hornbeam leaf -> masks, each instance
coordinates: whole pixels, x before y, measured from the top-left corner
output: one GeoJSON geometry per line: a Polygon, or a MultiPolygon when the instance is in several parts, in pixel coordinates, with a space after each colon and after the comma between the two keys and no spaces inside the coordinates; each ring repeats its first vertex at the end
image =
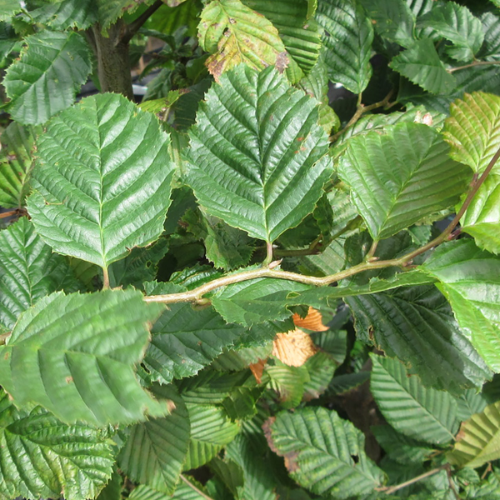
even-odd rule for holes
{"type": "Polygon", "coordinates": [[[59,498],[63,492],[65,499],[72,500],[80,500],[84,498],[95,498],[111,476],[114,457],[112,444],[105,432],[81,423],[66,425],[57,420],[54,416],[39,407],[28,413],[16,410],[4,395],[0,402],[0,458],[2,465],[0,469],[0,497],[5,498],[14,498],[18,496],[29,498],[59,498]]]}
{"type": "Polygon", "coordinates": [[[349,90],[357,94],[361,93],[367,86],[372,74],[372,68],[369,61],[370,60],[374,35],[373,28],[369,20],[365,15],[361,6],[353,0],[323,0],[319,2],[316,19],[325,30],[323,41],[325,48],[325,62],[328,68],[330,79],[343,85],[349,90]]]}
{"type": "Polygon", "coordinates": [[[55,30],[63,30],[74,27],[82,30],[86,29],[97,21],[97,16],[93,0],[61,0],[56,3],[49,3],[29,12],[29,16],[38,23],[47,24],[55,30]]]}
{"type": "Polygon", "coordinates": [[[144,4],[148,5],[152,4],[154,0],[95,0],[95,5],[94,9],[97,8],[98,20],[101,28],[105,29],[115,22],[118,19],[123,16],[125,12],[132,13],[140,4],[144,4]]]}
{"type": "Polygon", "coordinates": [[[201,47],[212,55],[207,59],[206,64],[210,73],[218,80],[222,73],[243,62],[251,68],[262,69],[268,66],[275,66],[282,72],[287,65],[288,60],[285,48],[277,30],[267,18],[251,9],[238,0],[214,0],[205,6],[202,12],[198,32],[201,47]]]}
{"type": "Polygon", "coordinates": [[[390,357],[397,357],[410,368],[410,372],[418,374],[425,385],[459,394],[466,388],[475,387],[480,388],[490,373],[485,363],[455,322],[448,303],[442,294],[432,285],[399,288],[385,293],[350,297],[346,299],[354,314],[357,334],[365,341],[371,340],[390,357]]]}
{"type": "MultiPolygon", "coordinates": [[[[246,332],[243,327],[233,324],[227,324],[219,314],[211,307],[198,310],[194,309],[190,304],[183,303],[171,304],[155,324],[152,331],[152,337],[144,363],[152,372],[152,378],[163,383],[168,383],[175,378],[182,378],[192,376],[222,353],[223,349],[231,346],[246,332]]],[[[164,283],[160,284],[146,283],[145,287],[148,295],[179,292],[184,290],[183,287],[164,283]]]]}
{"type": "Polygon", "coordinates": [[[75,94],[85,82],[92,67],[89,49],[87,44],[81,35],[75,32],[60,32],[42,31],[25,39],[26,47],[22,50],[21,58],[8,68],[3,83],[11,100],[9,110],[15,120],[23,124],[40,124],[45,122],[56,113],[70,106],[74,102],[75,94]]]}
{"type": "Polygon", "coordinates": [[[285,458],[285,465],[293,479],[301,485],[316,494],[332,496],[341,500],[370,493],[383,482],[383,472],[364,453],[364,435],[349,422],[341,419],[335,411],[329,411],[320,407],[308,407],[297,410],[293,413],[281,412],[266,422],[265,427],[266,436],[271,449],[285,458]]]}
{"type": "Polygon", "coordinates": [[[34,304],[43,297],[63,288],[69,288],[69,291],[76,291],[78,287],[72,272],[66,259],[58,254],[53,253],[51,248],[43,242],[35,232],[32,223],[24,217],[6,230],[0,232],[0,323],[9,329],[13,328],[20,314],[34,304]]]}
{"type": "Polygon", "coordinates": [[[13,121],[6,129],[1,137],[2,149],[0,157],[0,204],[5,208],[19,208],[24,206],[26,197],[30,188],[30,175],[33,162],[33,153],[36,129],[32,127],[23,126],[13,121]]]}
{"type": "Polygon", "coordinates": [[[0,0],[0,21],[10,20],[14,15],[22,10],[21,1],[19,0],[0,0]]]}
{"type": "Polygon", "coordinates": [[[222,448],[225,445],[231,442],[240,431],[240,426],[230,421],[223,409],[214,406],[190,404],[187,404],[191,426],[191,436],[188,453],[184,465],[184,470],[188,470],[200,467],[211,460],[222,448]]]}
{"type": "Polygon", "coordinates": [[[346,154],[340,159],[339,172],[340,177],[351,186],[351,199],[366,222],[370,233],[374,241],[387,238],[433,213],[451,206],[458,202],[465,190],[470,179],[470,170],[465,166],[452,160],[448,156],[449,148],[437,131],[427,125],[414,123],[400,123],[394,126],[387,127],[385,136],[375,132],[354,137],[350,142],[346,154]]]}
{"type": "Polygon", "coordinates": [[[468,420],[462,424],[454,449],[447,456],[448,460],[454,465],[461,467],[476,468],[480,467],[486,463],[494,461],[500,458],[500,401],[487,407],[480,413],[475,414],[468,420]]]}
{"type": "Polygon", "coordinates": [[[485,251],[480,250],[471,239],[463,239],[439,246],[428,261],[422,266],[423,270],[439,280],[438,288],[442,291],[450,303],[460,326],[473,345],[489,366],[496,372],[500,372],[500,258],[485,251]]]}
{"type": "Polygon", "coordinates": [[[263,15],[277,28],[280,35],[291,59],[303,70],[304,74],[308,74],[315,65],[318,59],[321,47],[321,31],[315,20],[308,20],[308,4],[302,0],[275,0],[272,2],[265,0],[243,0],[244,4],[263,15]]]}
{"type": "Polygon", "coordinates": [[[459,5],[453,2],[449,2],[438,6],[419,18],[417,24],[417,28],[422,28],[425,36],[434,39],[442,37],[452,42],[453,47],[449,47],[445,50],[451,57],[459,61],[470,61],[482,46],[484,35],[483,37],[482,25],[481,21],[473,15],[468,8],[459,5]]]}
{"type": "Polygon", "coordinates": [[[483,45],[477,56],[479,58],[477,59],[494,61],[499,59],[500,55],[500,28],[499,17],[492,12],[485,12],[478,16],[481,21],[484,34],[484,40],[483,45]]]}
{"type": "Polygon", "coordinates": [[[134,373],[134,367],[142,358],[149,336],[148,326],[158,315],[163,307],[144,303],[140,291],[114,291],[108,290],[88,295],[55,293],[43,298],[20,316],[6,345],[0,348],[0,383],[11,395],[15,404],[20,407],[39,404],[50,411],[63,422],[72,423],[79,420],[98,425],[128,423],[144,419],[146,414],[158,417],[168,413],[169,404],[155,400],[142,389],[134,373]]]}
{"type": "Polygon", "coordinates": [[[434,94],[449,94],[456,88],[456,81],[454,76],[448,73],[435,48],[433,43],[430,39],[426,38],[415,42],[406,50],[392,59],[390,65],[393,69],[424,89],[434,94]]]}
{"type": "Polygon", "coordinates": [[[137,424],[131,428],[128,438],[118,457],[118,464],[120,468],[130,479],[147,485],[158,491],[171,494],[174,490],[179,478],[184,460],[188,450],[188,444],[190,436],[190,424],[186,405],[173,386],[154,387],[153,392],[162,398],[172,400],[175,406],[170,415],[162,418],[152,419],[137,424]]]}
{"type": "Polygon", "coordinates": [[[434,444],[444,444],[452,440],[458,428],[457,411],[457,401],[448,393],[423,386],[417,376],[410,376],[402,363],[395,359],[372,355],[373,368],[371,375],[371,391],[380,410],[390,425],[403,434],[414,439],[434,444]]]}
{"type": "Polygon", "coordinates": [[[328,149],[326,135],[317,122],[318,117],[317,102],[298,90],[292,89],[272,67],[258,73],[245,65],[241,65],[221,78],[220,85],[214,85],[206,95],[206,102],[201,103],[196,126],[191,131],[190,169],[187,175],[187,182],[193,189],[200,203],[210,214],[220,218],[230,225],[244,230],[254,237],[271,242],[287,229],[297,225],[314,207],[322,193],[323,185],[331,174],[330,159],[325,155],[328,149]]]}
{"type": "Polygon", "coordinates": [[[82,259],[106,268],[113,262],[125,257],[134,246],[145,246],[156,240],[162,232],[165,215],[170,202],[170,182],[174,168],[168,154],[168,136],[160,130],[159,123],[153,115],[139,110],[134,104],[118,94],[100,94],[83,100],[73,108],[65,111],[52,119],[37,144],[39,160],[33,172],[37,191],[28,199],[28,209],[38,233],[58,252],[82,259]]]}
{"type": "Polygon", "coordinates": [[[192,487],[183,482],[179,483],[173,495],[166,495],[165,493],[159,492],[145,485],[140,485],[133,489],[128,498],[131,500],[206,500],[206,495],[204,486],[200,484],[193,478],[189,476],[186,476],[191,484],[195,484],[199,491],[200,492],[195,491],[192,487]]]}
{"type": "MultiPolygon", "coordinates": [[[[500,97],[482,92],[475,92],[471,94],[465,94],[463,99],[458,99],[451,104],[450,111],[450,117],[445,121],[444,137],[451,147],[450,156],[456,160],[469,165],[476,173],[482,173],[486,168],[494,155],[500,147],[500,97]]],[[[500,172],[500,163],[493,170],[500,172]]]]}

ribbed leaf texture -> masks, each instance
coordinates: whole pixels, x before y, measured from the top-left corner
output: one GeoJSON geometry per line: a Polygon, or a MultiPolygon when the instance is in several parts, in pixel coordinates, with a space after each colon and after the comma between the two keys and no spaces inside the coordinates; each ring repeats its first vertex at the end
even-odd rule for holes
{"type": "Polygon", "coordinates": [[[406,47],[412,43],[414,27],[414,16],[409,5],[410,1],[402,0],[359,0],[361,5],[365,8],[367,14],[374,26],[376,31],[381,37],[406,47]]]}
{"type": "Polygon", "coordinates": [[[331,80],[342,84],[349,90],[357,94],[363,91],[367,86],[372,74],[372,68],[369,61],[371,56],[373,38],[374,34],[372,25],[359,4],[353,0],[323,0],[319,3],[316,15],[316,20],[326,30],[322,40],[325,47],[325,60],[331,80]]]}
{"type": "Polygon", "coordinates": [[[230,225],[244,230],[254,237],[271,242],[287,229],[296,225],[313,209],[322,192],[322,187],[330,175],[330,160],[326,157],[327,141],[325,133],[317,123],[318,115],[317,102],[300,91],[290,88],[283,77],[271,67],[259,73],[242,65],[221,78],[221,83],[212,87],[201,104],[197,119],[197,125],[191,132],[190,168],[187,179],[200,203],[209,213],[222,219],[230,225]]]}
{"type": "Polygon", "coordinates": [[[93,0],[63,0],[56,3],[49,3],[40,7],[30,12],[31,18],[40,23],[47,24],[52,28],[56,30],[64,30],[70,28],[75,27],[81,30],[86,29],[97,21],[97,15],[93,0]]]}
{"type": "Polygon", "coordinates": [[[95,0],[94,10],[97,7],[98,20],[101,28],[105,29],[115,22],[127,12],[131,14],[140,4],[151,5],[155,0],[141,0],[140,3],[135,0],[95,0]]]}
{"type": "Polygon", "coordinates": [[[373,367],[371,377],[371,392],[381,412],[390,425],[403,434],[409,437],[432,444],[444,444],[453,439],[458,427],[456,400],[448,393],[423,386],[417,376],[411,376],[399,360],[372,355],[373,367]]]}
{"type": "MultiPolygon", "coordinates": [[[[494,155],[500,147],[500,97],[482,92],[475,92],[471,94],[465,94],[463,99],[458,99],[450,106],[450,117],[445,121],[444,137],[451,147],[450,156],[456,160],[469,165],[475,172],[482,173],[486,168],[494,155]]],[[[500,172],[500,167],[497,163],[495,170],[500,172]]]]}
{"type": "Polygon", "coordinates": [[[163,309],[157,305],[145,304],[139,291],[113,291],[109,290],[86,295],[55,293],[42,299],[21,315],[12,332],[7,345],[0,348],[0,383],[12,397],[16,405],[23,407],[39,404],[52,412],[64,422],[71,423],[81,420],[98,425],[128,423],[144,419],[146,413],[151,416],[162,416],[168,413],[168,403],[156,401],[142,389],[134,373],[134,367],[142,359],[149,335],[149,326],[163,309]]]}
{"type": "Polygon", "coordinates": [[[441,245],[424,265],[423,269],[439,280],[438,287],[447,298],[451,305],[460,326],[479,353],[490,367],[496,372],[500,371],[500,258],[478,248],[473,241],[465,239],[441,245]]]}
{"type": "Polygon", "coordinates": [[[35,408],[29,413],[16,410],[8,400],[7,396],[3,395],[0,401],[0,460],[2,465],[0,469],[0,498],[7,500],[20,496],[27,498],[59,498],[62,493],[67,500],[80,500],[84,498],[95,498],[111,476],[114,459],[114,453],[111,441],[103,430],[96,429],[81,423],[66,425],[57,420],[54,416],[39,407],[35,408]]]}
{"type": "Polygon", "coordinates": [[[468,8],[459,5],[453,2],[449,2],[438,6],[418,19],[417,27],[422,29],[421,37],[429,37],[435,40],[442,37],[452,42],[453,46],[447,48],[446,52],[453,58],[459,61],[471,61],[482,45],[484,36],[481,21],[473,15],[468,8]]]}
{"type": "Polygon", "coordinates": [[[188,470],[200,467],[210,461],[221,450],[223,446],[231,442],[240,431],[239,425],[230,421],[223,409],[214,406],[191,404],[187,404],[191,426],[191,436],[189,444],[188,454],[184,463],[183,469],[188,470]]]}
{"type": "Polygon", "coordinates": [[[139,485],[133,490],[128,498],[131,500],[206,500],[206,498],[203,486],[190,476],[185,476],[191,483],[195,485],[202,494],[196,491],[184,482],[179,483],[175,491],[172,495],[166,495],[165,493],[159,492],[145,485],[139,485]]]}
{"type": "Polygon", "coordinates": [[[321,33],[322,31],[314,20],[308,20],[308,4],[302,0],[277,0],[270,2],[263,0],[243,0],[244,4],[263,15],[277,28],[282,39],[289,56],[291,64],[296,63],[305,74],[309,73],[316,63],[318,59],[321,47],[321,33]]]}
{"type": "MultiPolygon", "coordinates": [[[[462,100],[456,100],[451,106],[451,115],[446,121],[444,136],[451,146],[451,156],[457,160],[469,165],[479,174],[485,170],[494,155],[500,149],[500,97],[481,92],[466,94],[462,100]]],[[[496,254],[500,253],[500,169],[498,163],[478,191],[461,221],[462,229],[472,235],[480,247],[496,254]]]]}
{"type": "Polygon", "coordinates": [[[45,122],[56,113],[70,106],[74,101],[75,95],[85,81],[92,68],[89,48],[82,36],[75,32],[60,32],[43,31],[25,38],[26,47],[22,51],[21,58],[8,68],[3,83],[11,100],[9,110],[15,120],[23,124],[40,124],[45,122]]]}
{"type": "Polygon", "coordinates": [[[370,493],[383,482],[383,473],[364,453],[364,435],[349,422],[341,419],[335,411],[330,411],[320,407],[308,407],[297,410],[293,413],[281,412],[266,423],[266,436],[271,449],[285,458],[285,465],[293,479],[315,494],[333,496],[339,500],[370,493]]]}
{"type": "MultiPolygon", "coordinates": [[[[189,304],[178,303],[170,305],[154,325],[152,332],[152,337],[145,360],[145,364],[152,372],[152,378],[166,384],[175,378],[181,378],[193,376],[222,352],[224,348],[232,346],[239,337],[245,333],[245,329],[238,325],[226,323],[223,319],[212,307],[196,310],[189,304]]],[[[147,283],[146,290],[149,295],[182,291],[183,287],[163,284],[147,283]]]]}
{"type": "Polygon", "coordinates": [[[374,240],[387,238],[433,213],[451,206],[459,201],[461,194],[465,192],[471,176],[470,170],[465,166],[452,160],[448,156],[449,148],[436,130],[424,124],[410,123],[400,123],[394,126],[387,127],[385,136],[375,132],[355,137],[350,140],[346,154],[340,159],[339,170],[340,177],[351,186],[351,199],[364,219],[374,240]]]}
{"type": "Polygon", "coordinates": [[[459,394],[466,388],[473,387],[480,389],[490,373],[485,363],[464,334],[458,328],[445,297],[432,285],[420,287],[416,286],[399,288],[387,293],[350,297],[346,299],[354,313],[357,333],[367,342],[372,338],[374,343],[389,356],[399,358],[410,368],[412,373],[418,374],[425,385],[459,394]]]}
{"type": "Polygon", "coordinates": [[[2,151],[0,157],[0,203],[3,208],[16,208],[24,206],[26,197],[29,190],[29,181],[30,173],[33,162],[34,137],[36,128],[23,126],[13,121],[5,130],[1,137],[2,151]]]}
{"type": "Polygon", "coordinates": [[[172,494],[179,479],[183,463],[187,453],[190,436],[190,423],[186,406],[173,385],[153,388],[154,395],[173,401],[175,406],[170,415],[163,418],[151,419],[137,424],[131,428],[128,438],[118,457],[118,464],[121,470],[132,480],[145,484],[158,491],[168,494],[172,494]]]}
{"type": "Polygon", "coordinates": [[[106,268],[113,262],[126,256],[134,246],[145,246],[156,240],[162,232],[165,215],[170,202],[170,185],[173,169],[168,153],[168,136],[161,130],[155,117],[149,113],[140,111],[134,104],[117,94],[102,94],[85,99],[73,108],[63,112],[51,120],[42,136],[37,143],[39,160],[33,172],[37,191],[28,199],[28,209],[38,233],[58,252],[76,257],[106,268]]]}
{"type": "Polygon", "coordinates": [[[434,94],[449,94],[456,88],[456,81],[454,76],[448,73],[436,50],[432,41],[425,37],[424,39],[414,42],[408,49],[392,59],[390,67],[424,89],[434,94]]]}
{"type": "Polygon", "coordinates": [[[462,424],[460,431],[457,437],[457,441],[452,452],[447,455],[448,459],[451,463],[460,467],[476,468],[480,467],[486,463],[494,461],[500,458],[500,401],[487,407],[480,413],[475,414],[468,420],[462,424]]]}
{"type": "Polygon", "coordinates": [[[20,314],[34,304],[43,297],[63,288],[69,291],[77,291],[78,284],[65,258],[52,252],[51,248],[43,242],[35,232],[32,224],[26,218],[22,218],[6,230],[0,232],[0,323],[8,329],[12,329],[20,314]]]}
{"type": "Polygon", "coordinates": [[[288,59],[284,44],[279,35],[277,28],[265,17],[245,5],[239,0],[214,0],[206,5],[202,12],[198,32],[201,47],[212,55],[206,60],[206,65],[210,73],[218,80],[222,73],[242,63],[252,68],[263,69],[268,66],[276,66],[281,72],[287,67],[288,59]]]}

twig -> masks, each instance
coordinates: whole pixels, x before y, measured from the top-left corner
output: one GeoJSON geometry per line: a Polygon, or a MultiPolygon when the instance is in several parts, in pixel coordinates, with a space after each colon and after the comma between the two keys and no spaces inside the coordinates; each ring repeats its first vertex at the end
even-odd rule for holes
{"type": "Polygon", "coordinates": [[[156,0],[156,2],[152,5],[142,14],[128,25],[126,30],[121,37],[121,42],[125,43],[129,42],[153,13],[160,8],[164,4],[162,0],[156,0]]]}
{"type": "Polygon", "coordinates": [[[378,245],[378,241],[376,240],[374,240],[371,247],[366,256],[365,259],[367,262],[372,261],[377,259],[374,256],[378,245]]]}
{"type": "Polygon", "coordinates": [[[103,267],[102,269],[103,273],[103,285],[102,289],[105,290],[110,288],[109,272],[107,267],[103,267]]]}
{"type": "Polygon", "coordinates": [[[17,208],[19,209],[16,209],[0,213],[0,219],[6,218],[17,215],[19,216],[23,216],[27,215],[27,211],[26,210],[22,208],[17,208]]]}
{"type": "Polygon", "coordinates": [[[263,266],[267,267],[273,260],[273,246],[272,242],[267,242],[266,245],[266,257],[263,263],[263,266]]]}
{"type": "Polygon", "coordinates": [[[403,483],[394,486],[378,488],[378,491],[383,491],[387,495],[389,495],[421,480],[436,474],[442,470],[447,468],[448,464],[443,465],[437,468],[422,474],[403,483]]]}
{"type": "Polygon", "coordinates": [[[205,498],[207,500],[214,500],[209,496],[207,495],[198,488],[192,483],[182,474],[180,474],[180,479],[191,488],[201,496],[205,498]]]}
{"type": "Polygon", "coordinates": [[[368,112],[388,105],[391,98],[394,92],[394,89],[392,89],[383,100],[373,104],[365,106],[361,103],[358,97],[358,102],[357,109],[355,113],[344,128],[333,135],[329,137],[330,142],[333,142],[350,128],[360,119],[362,115],[368,112]]]}
{"type": "Polygon", "coordinates": [[[156,295],[143,297],[146,302],[155,302],[168,304],[182,302],[198,302],[207,293],[222,287],[237,283],[260,278],[271,278],[288,280],[319,287],[327,286],[364,271],[392,267],[406,267],[418,256],[446,241],[457,225],[480,187],[484,182],[500,156],[500,149],[499,149],[482,175],[473,181],[470,191],[455,218],[441,234],[430,242],[423,246],[398,258],[379,261],[373,260],[361,263],[350,268],[328,276],[322,277],[307,276],[292,272],[284,271],[275,269],[282,261],[272,262],[265,267],[249,271],[239,272],[213,280],[190,291],[163,295],[156,295]]]}
{"type": "Polygon", "coordinates": [[[492,65],[496,65],[500,64],[500,61],[474,61],[474,62],[463,66],[452,68],[447,69],[447,72],[451,74],[451,73],[468,68],[478,66],[492,65]]]}
{"type": "Polygon", "coordinates": [[[447,473],[448,480],[450,488],[453,492],[456,499],[459,500],[460,500],[459,494],[458,493],[453,482],[450,464],[445,464],[445,469],[447,473]]]}

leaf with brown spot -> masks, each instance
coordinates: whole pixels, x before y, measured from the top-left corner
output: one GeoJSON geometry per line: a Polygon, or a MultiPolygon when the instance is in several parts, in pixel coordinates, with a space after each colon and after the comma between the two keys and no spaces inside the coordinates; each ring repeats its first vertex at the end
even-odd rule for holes
{"type": "Polygon", "coordinates": [[[215,0],[208,4],[203,10],[198,28],[198,34],[201,47],[212,54],[206,61],[207,68],[217,81],[221,74],[243,62],[252,68],[259,69],[274,65],[281,73],[288,66],[288,59],[286,50],[277,30],[269,20],[246,6],[239,0],[215,0]]]}
{"type": "Polygon", "coordinates": [[[250,364],[249,367],[256,380],[258,384],[262,384],[262,377],[265,365],[266,365],[267,361],[267,359],[259,359],[258,362],[250,364]]]}

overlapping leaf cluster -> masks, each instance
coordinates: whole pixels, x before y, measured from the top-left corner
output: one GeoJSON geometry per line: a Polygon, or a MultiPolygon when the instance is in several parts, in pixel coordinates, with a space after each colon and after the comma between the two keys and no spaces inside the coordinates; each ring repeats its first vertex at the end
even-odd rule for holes
{"type": "Polygon", "coordinates": [[[500,498],[500,162],[500,17],[499,4],[424,0],[143,0],[0,0],[0,62],[7,120],[0,140],[0,203],[9,216],[0,233],[0,498],[133,499],[266,499],[500,498]],[[142,55],[143,75],[156,72],[139,107],[125,98],[134,56],[154,42],[162,41],[161,49],[142,55]],[[117,91],[76,97],[89,78],[99,87],[117,91]],[[331,99],[337,88],[344,87],[343,99],[331,99]]]}

